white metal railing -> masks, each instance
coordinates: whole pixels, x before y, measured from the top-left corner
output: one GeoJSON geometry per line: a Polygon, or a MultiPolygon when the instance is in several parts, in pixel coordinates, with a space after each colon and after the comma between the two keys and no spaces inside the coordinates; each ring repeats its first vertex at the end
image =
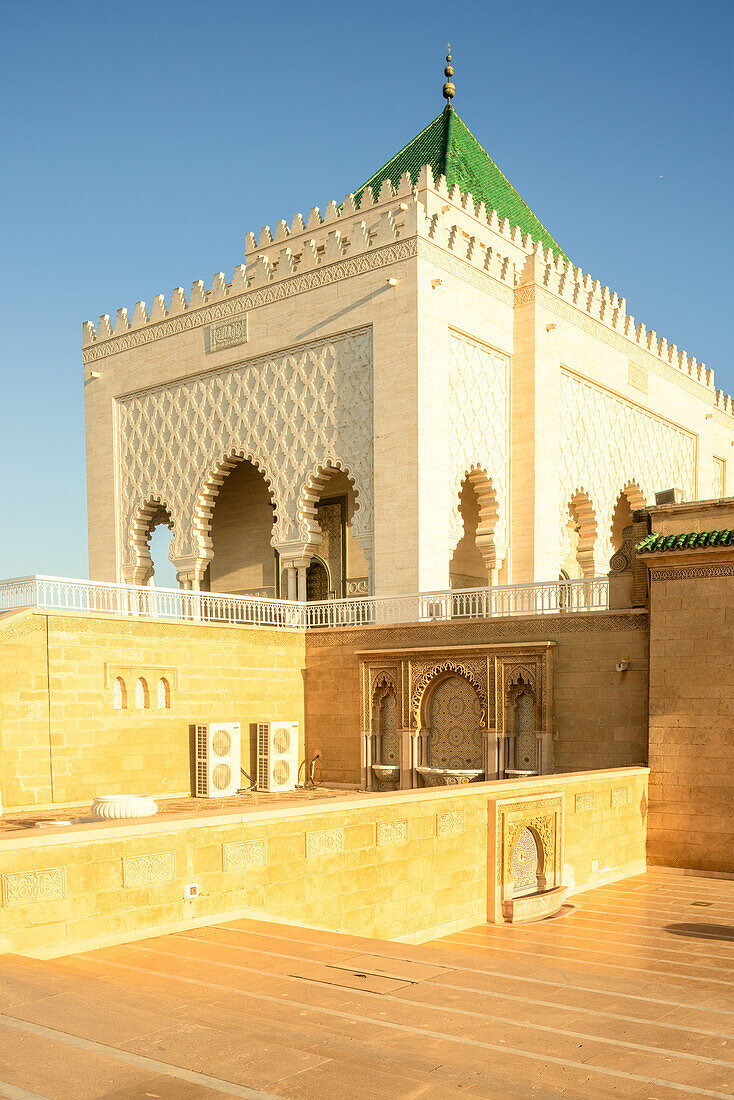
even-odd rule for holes
{"type": "Polygon", "coordinates": [[[74,611],[234,625],[255,625],[304,629],[437,621],[599,611],[608,610],[608,581],[606,577],[431,592],[404,596],[362,597],[307,603],[264,598],[38,576],[0,582],[0,612],[23,608],[74,611]]]}

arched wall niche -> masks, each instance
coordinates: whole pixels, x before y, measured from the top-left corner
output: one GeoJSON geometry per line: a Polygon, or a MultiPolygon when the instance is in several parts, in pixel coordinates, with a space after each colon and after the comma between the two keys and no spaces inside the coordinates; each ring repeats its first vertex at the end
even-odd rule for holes
{"type": "Polygon", "coordinates": [[[484,769],[483,710],[482,702],[478,689],[467,677],[456,671],[450,670],[439,674],[426,688],[422,705],[422,724],[428,735],[427,755],[429,768],[484,769]]]}

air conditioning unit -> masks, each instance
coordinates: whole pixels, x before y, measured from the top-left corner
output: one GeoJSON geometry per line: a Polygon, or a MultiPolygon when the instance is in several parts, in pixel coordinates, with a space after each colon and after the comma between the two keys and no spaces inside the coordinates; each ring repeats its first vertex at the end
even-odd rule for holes
{"type": "Polygon", "coordinates": [[[294,791],[298,776],[299,722],[273,722],[258,723],[258,760],[257,789],[271,792],[294,791]]]}
{"type": "Polygon", "coordinates": [[[196,797],[228,797],[236,794],[241,785],[240,774],[240,723],[209,723],[196,725],[196,797]]]}

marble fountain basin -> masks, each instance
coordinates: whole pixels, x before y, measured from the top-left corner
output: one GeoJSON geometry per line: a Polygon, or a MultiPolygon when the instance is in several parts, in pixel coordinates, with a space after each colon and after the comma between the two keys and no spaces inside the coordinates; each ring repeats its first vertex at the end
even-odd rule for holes
{"type": "Polygon", "coordinates": [[[397,765],[373,764],[372,769],[374,774],[377,779],[383,782],[399,782],[400,778],[400,767],[397,765]]]}
{"type": "Polygon", "coordinates": [[[484,780],[484,769],[469,768],[463,769],[446,767],[442,768],[421,766],[416,769],[422,777],[425,784],[429,786],[454,785],[461,785],[484,780]]]}

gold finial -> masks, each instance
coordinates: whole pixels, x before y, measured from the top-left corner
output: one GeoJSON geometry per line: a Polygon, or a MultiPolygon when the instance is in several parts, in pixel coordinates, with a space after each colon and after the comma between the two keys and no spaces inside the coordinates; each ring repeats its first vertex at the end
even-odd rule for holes
{"type": "Polygon", "coordinates": [[[443,97],[447,100],[448,106],[451,106],[451,100],[455,95],[455,86],[451,79],[454,73],[454,70],[451,64],[452,59],[450,51],[450,43],[447,43],[447,47],[446,66],[444,70],[447,81],[443,87],[443,97]]]}

